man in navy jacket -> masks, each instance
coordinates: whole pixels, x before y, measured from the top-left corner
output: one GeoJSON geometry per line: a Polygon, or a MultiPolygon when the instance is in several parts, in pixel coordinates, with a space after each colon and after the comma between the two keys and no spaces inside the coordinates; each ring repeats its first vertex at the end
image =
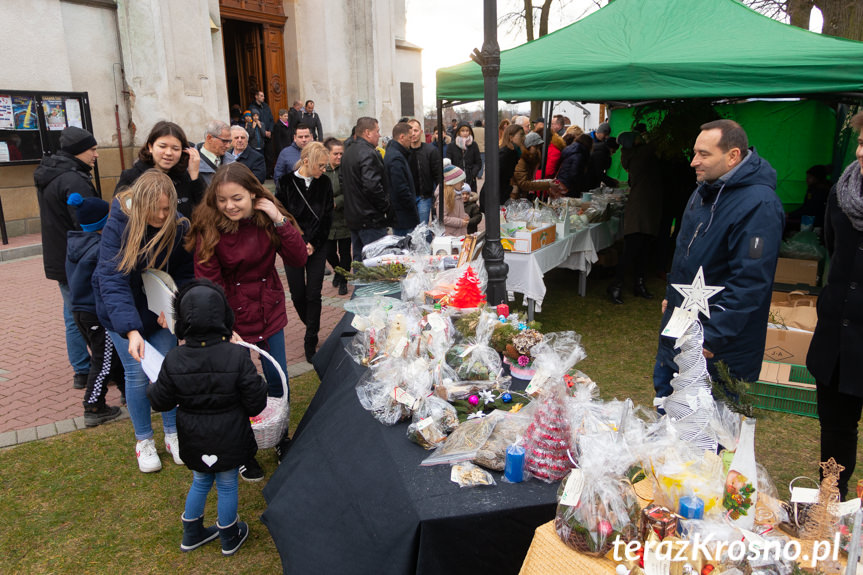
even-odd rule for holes
{"type": "Polygon", "coordinates": [[[249,146],[249,136],[247,130],[241,126],[232,126],[230,130],[233,149],[232,151],[237,161],[247,166],[262,184],[266,178],[267,172],[264,156],[249,146]]]}
{"type": "Polygon", "coordinates": [[[399,122],[393,127],[392,138],[387,147],[384,163],[390,183],[389,189],[391,205],[395,215],[395,220],[393,231],[395,235],[408,235],[419,223],[419,219],[413,178],[407,158],[409,154],[406,147],[410,145],[411,128],[407,122],[399,122]]]}
{"type": "MultiPolygon", "coordinates": [[[[662,330],[668,322],[675,307],[682,305],[683,297],[671,284],[691,284],[699,268],[703,268],[705,285],[725,287],[710,300],[710,318],[700,317],[704,327],[703,353],[711,376],[717,378],[716,363],[722,361],[727,364],[733,377],[754,382],[758,377],[764,349],[771,293],[784,222],[783,206],[775,192],[777,182],[776,171],[748,145],[746,133],[737,122],[723,119],[704,124],[694,146],[694,157],[691,163],[696,172],[698,186],[689,199],[682,221],[663,306],[662,330]]],[[[670,396],[672,375],[679,370],[674,363],[674,338],[660,336],[654,372],[654,385],[657,397],[670,396]]]]}

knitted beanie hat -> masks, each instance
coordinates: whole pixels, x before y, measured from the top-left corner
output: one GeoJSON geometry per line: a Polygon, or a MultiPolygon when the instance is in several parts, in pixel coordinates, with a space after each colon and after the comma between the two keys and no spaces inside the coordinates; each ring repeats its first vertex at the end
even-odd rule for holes
{"type": "Polygon", "coordinates": [[[465,180],[465,175],[463,170],[456,166],[452,165],[450,158],[445,158],[443,161],[444,166],[443,173],[445,185],[450,185],[454,186],[465,180]]]}
{"type": "Polygon", "coordinates": [[[67,204],[76,207],[76,216],[83,231],[90,232],[100,231],[106,223],[110,207],[108,203],[100,198],[96,197],[90,197],[84,198],[78,193],[71,193],[67,200],[67,204]]]}
{"type": "Polygon", "coordinates": [[[59,141],[61,150],[73,155],[77,155],[92,148],[97,145],[97,141],[89,131],[73,126],[63,129],[59,141]]]}

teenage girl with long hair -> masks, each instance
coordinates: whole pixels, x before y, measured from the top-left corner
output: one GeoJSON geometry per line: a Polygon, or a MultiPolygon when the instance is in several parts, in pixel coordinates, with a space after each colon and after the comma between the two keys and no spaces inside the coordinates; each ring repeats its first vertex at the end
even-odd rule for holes
{"type": "MultiPolygon", "coordinates": [[[[221,286],[236,317],[234,331],[244,340],[268,351],[287,374],[284,329],[287,324],[284,290],[275,266],[276,256],[280,254],[285,266],[304,266],[308,256],[305,242],[294,219],[269,190],[265,189],[245,165],[237,162],[221,166],[215,173],[203,200],[194,213],[192,227],[186,241],[186,248],[194,254],[195,277],[208,279],[221,286]]],[[[278,371],[267,361],[263,361],[262,366],[268,385],[268,396],[281,398],[283,391],[278,371]]],[[[243,478],[249,481],[263,479],[263,474],[256,461],[250,460],[240,471],[243,478]]]]}
{"type": "MultiPolygon", "coordinates": [[[[164,316],[157,316],[149,310],[143,288],[142,274],[149,268],[159,269],[169,274],[180,288],[193,279],[194,269],[191,255],[182,247],[189,221],[177,214],[177,195],[170,177],[158,169],[151,169],[139,176],[130,189],[120,193],[114,198],[109,218],[103,230],[99,258],[92,282],[96,298],[96,308],[99,321],[106,328],[124,367],[127,405],[137,441],[136,454],[140,471],[147,473],[161,470],[161,462],[156,451],[151,420],[151,408],[146,393],[148,379],[140,365],[145,353],[145,340],[163,355],[177,345],[177,339],[167,328],[164,316]]],[[[176,464],[182,465],[176,431],[176,410],[169,410],[162,415],[166,447],[176,464]]]]}

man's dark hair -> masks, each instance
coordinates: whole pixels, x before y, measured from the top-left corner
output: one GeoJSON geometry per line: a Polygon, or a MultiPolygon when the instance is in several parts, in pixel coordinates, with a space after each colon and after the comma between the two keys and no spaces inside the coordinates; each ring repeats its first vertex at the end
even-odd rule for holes
{"type": "Polygon", "coordinates": [[[701,131],[714,130],[720,130],[721,136],[717,146],[725,153],[734,148],[738,148],[741,152],[741,156],[745,156],[748,149],[748,138],[745,131],[737,122],[727,119],[721,119],[706,123],[700,126],[701,131]]]}
{"type": "Polygon", "coordinates": [[[476,120],[474,124],[474,127],[482,127],[483,125],[482,120],[476,120]]]}
{"type": "Polygon", "coordinates": [[[863,112],[859,112],[851,118],[850,123],[851,127],[859,132],[863,131],[863,112]]]}
{"type": "Polygon", "coordinates": [[[314,101],[310,99],[305,102],[305,106],[308,106],[309,103],[314,103],[314,101]]]}
{"type": "Polygon", "coordinates": [[[458,123],[458,122],[457,118],[453,118],[451,121],[451,123],[458,123]]]}
{"type": "Polygon", "coordinates": [[[375,118],[369,117],[360,117],[357,121],[355,128],[356,128],[355,133],[356,135],[361,136],[367,131],[374,130],[378,122],[375,118]]]}
{"type": "Polygon", "coordinates": [[[560,124],[562,126],[566,125],[565,124],[565,118],[562,114],[558,114],[553,116],[553,120],[557,120],[560,124]]]}
{"type": "Polygon", "coordinates": [[[344,145],[342,141],[334,137],[330,137],[324,140],[323,144],[330,152],[335,147],[344,145]]]}
{"type": "Polygon", "coordinates": [[[406,122],[402,122],[400,121],[393,127],[392,132],[392,136],[395,141],[401,136],[405,134],[409,134],[411,129],[409,124],[406,122]]]}
{"type": "Polygon", "coordinates": [[[410,118],[406,116],[399,119],[398,123],[404,123],[409,122],[410,118]]]}
{"type": "Polygon", "coordinates": [[[301,122],[302,123],[298,123],[294,129],[294,134],[300,130],[304,130],[302,129],[309,130],[311,133],[311,129],[309,125],[301,122]]]}

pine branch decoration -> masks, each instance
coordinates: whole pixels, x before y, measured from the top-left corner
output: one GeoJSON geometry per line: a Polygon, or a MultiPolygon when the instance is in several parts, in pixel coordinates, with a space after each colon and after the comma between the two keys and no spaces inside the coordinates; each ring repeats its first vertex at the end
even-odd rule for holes
{"type": "Polygon", "coordinates": [[[725,362],[721,361],[716,364],[718,375],[718,381],[713,381],[711,387],[714,398],[718,401],[723,401],[731,411],[738,413],[749,418],[754,418],[754,407],[751,399],[748,394],[750,384],[742,380],[733,377],[728,366],[725,362]]]}

